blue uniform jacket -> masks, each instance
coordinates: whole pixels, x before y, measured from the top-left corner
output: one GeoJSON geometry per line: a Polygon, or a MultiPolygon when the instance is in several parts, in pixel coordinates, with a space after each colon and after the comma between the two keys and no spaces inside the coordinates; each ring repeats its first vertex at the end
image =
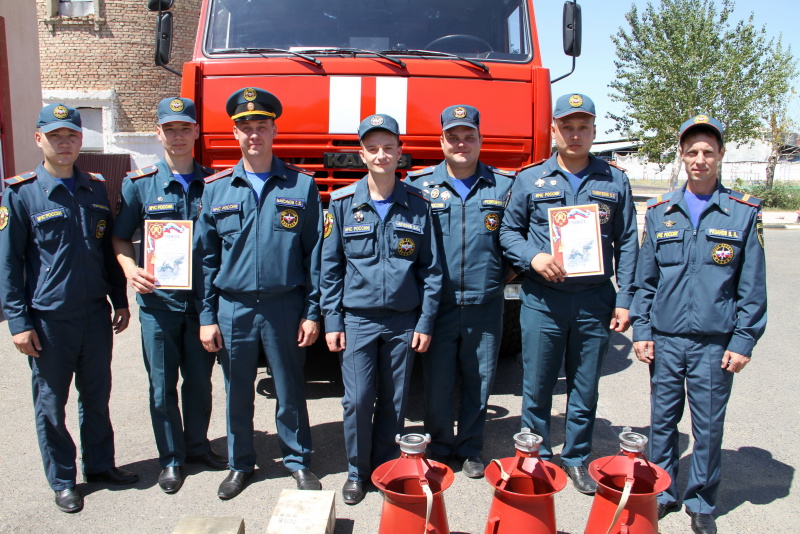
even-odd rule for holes
{"type": "Polygon", "coordinates": [[[257,204],[241,160],[235,167],[207,178],[202,200],[202,209],[196,225],[195,250],[197,257],[195,272],[202,280],[197,283],[201,325],[217,324],[218,297],[220,292],[260,294],[274,296],[301,287],[305,288],[306,299],[303,319],[319,320],[319,283],[322,230],[321,204],[318,189],[311,175],[273,156],[271,171],[257,204]]]}
{"type": "Polygon", "coordinates": [[[693,228],[684,194],[685,187],[649,201],[645,221],[645,230],[636,275],[636,293],[631,313],[634,330],[634,341],[652,341],[652,329],[669,334],[696,335],[733,334],[727,349],[748,357],[766,327],[766,279],[761,220],[761,200],[726,188],[720,184],[700,217],[698,228],[693,228]]]}
{"type": "Polygon", "coordinates": [[[442,278],[436,243],[432,236],[432,226],[429,205],[418,189],[398,180],[395,186],[393,200],[385,219],[381,220],[370,197],[366,177],[333,193],[326,218],[322,265],[322,304],[326,332],[344,332],[344,309],[378,310],[383,309],[405,312],[420,309],[415,332],[431,335],[440,297],[442,278]]]}
{"type": "Polygon", "coordinates": [[[89,303],[110,298],[114,309],[128,308],[125,276],[116,260],[110,240],[112,220],[103,177],[74,169],[75,182],[73,195],[63,184],[56,181],[40,163],[35,171],[7,179],[0,214],[0,260],[3,274],[0,278],[0,298],[12,335],[33,329],[30,310],[54,312],[65,317],[82,316],[89,303]]]}
{"type": "Polygon", "coordinates": [[[422,190],[425,196],[430,202],[436,239],[439,250],[443,274],[442,302],[461,305],[480,304],[497,297],[503,290],[503,284],[508,266],[500,249],[499,230],[505,208],[516,173],[499,170],[479,162],[475,174],[476,180],[464,203],[453,186],[453,178],[449,176],[444,160],[440,165],[407,174],[409,183],[422,190]]]}
{"type": "Polygon", "coordinates": [[[506,209],[500,231],[500,241],[506,256],[517,270],[541,284],[561,291],[580,291],[605,282],[616,272],[617,288],[616,307],[629,309],[633,296],[633,283],[638,252],[636,215],[628,179],[623,171],[598,158],[591,156],[587,175],[582,179],[578,192],[574,190],[557,161],[557,153],[544,162],[525,169],[518,176],[506,209]],[[549,235],[548,208],[598,203],[600,213],[604,274],[600,275],[567,278],[562,282],[549,282],[531,268],[531,260],[539,253],[552,254],[549,235]]]}
{"type": "MultiPolygon", "coordinates": [[[[189,185],[188,191],[184,191],[182,184],[176,180],[166,161],[161,159],[156,165],[129,172],[123,181],[114,225],[113,236],[129,241],[137,229],[143,229],[144,219],[161,220],[188,220],[197,221],[205,177],[214,173],[214,171],[195,162],[193,171],[195,178],[189,185]]],[[[193,291],[156,289],[153,293],[137,294],[137,303],[147,308],[195,313],[194,287],[193,291]]],[[[140,246],[138,266],[142,266],[144,246],[140,246]]]]}

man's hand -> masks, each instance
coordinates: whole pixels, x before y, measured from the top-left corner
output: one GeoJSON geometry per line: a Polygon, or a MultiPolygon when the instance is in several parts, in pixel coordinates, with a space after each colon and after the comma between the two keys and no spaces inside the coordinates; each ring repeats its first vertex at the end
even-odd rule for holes
{"type": "Polygon", "coordinates": [[[629,310],[624,308],[615,308],[613,316],[609,328],[614,331],[621,333],[627,331],[630,326],[629,315],[629,310]]]}
{"type": "Polygon", "coordinates": [[[557,261],[552,255],[545,253],[538,253],[531,261],[531,267],[548,281],[553,282],[558,282],[563,281],[567,273],[561,262],[557,261]]]}
{"type": "Polygon", "coordinates": [[[641,362],[649,364],[653,362],[654,358],[654,343],[651,339],[651,341],[642,341],[634,342],[633,345],[634,351],[637,357],[641,362]]]}
{"type": "Polygon", "coordinates": [[[115,334],[118,334],[122,332],[128,327],[130,320],[131,315],[128,308],[122,308],[114,311],[114,316],[112,320],[112,324],[115,334]]]}
{"type": "Polygon", "coordinates": [[[346,345],[345,332],[328,332],[325,336],[326,341],[329,351],[333,352],[337,352],[345,350],[346,345]]]}
{"type": "Polygon", "coordinates": [[[721,367],[729,372],[738,373],[749,363],[750,357],[726,350],[723,356],[721,367]]]}
{"type": "Polygon", "coordinates": [[[144,268],[136,267],[125,273],[132,287],[137,293],[142,294],[152,293],[156,288],[155,284],[156,280],[155,276],[149,273],[144,268]]]}
{"type": "Polygon", "coordinates": [[[312,345],[316,340],[319,334],[319,324],[318,322],[306,319],[302,319],[298,329],[297,339],[299,347],[306,347],[312,345]]]}
{"type": "Polygon", "coordinates": [[[422,353],[426,352],[430,345],[431,339],[431,335],[422,334],[414,331],[411,348],[417,352],[422,353]]]}
{"type": "Polygon", "coordinates": [[[213,324],[211,325],[201,325],[199,333],[200,340],[204,348],[209,352],[214,353],[222,349],[222,337],[218,324],[213,324]]]}
{"type": "Polygon", "coordinates": [[[12,337],[12,341],[20,352],[26,355],[34,357],[38,357],[39,355],[38,351],[42,350],[42,348],[37,334],[35,330],[31,329],[14,335],[12,337]]]}

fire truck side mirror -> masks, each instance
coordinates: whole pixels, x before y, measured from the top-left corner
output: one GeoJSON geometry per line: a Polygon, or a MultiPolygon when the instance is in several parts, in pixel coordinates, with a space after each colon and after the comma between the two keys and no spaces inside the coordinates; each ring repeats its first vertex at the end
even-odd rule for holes
{"type": "Polygon", "coordinates": [[[566,55],[574,57],[579,57],[581,53],[581,38],[582,34],[581,23],[581,7],[575,0],[565,2],[563,13],[563,50],[566,55]]]}
{"type": "Polygon", "coordinates": [[[174,0],[148,0],[148,10],[156,12],[169,10],[174,4],[174,0]]]}
{"type": "Polygon", "coordinates": [[[168,11],[160,12],[157,22],[156,29],[155,56],[155,64],[159,66],[164,66],[169,63],[171,56],[173,29],[173,14],[168,11]]]}

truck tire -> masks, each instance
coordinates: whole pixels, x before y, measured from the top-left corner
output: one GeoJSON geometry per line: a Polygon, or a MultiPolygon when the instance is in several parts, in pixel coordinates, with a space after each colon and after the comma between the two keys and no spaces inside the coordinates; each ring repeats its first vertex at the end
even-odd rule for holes
{"type": "Polygon", "coordinates": [[[503,322],[503,331],[500,350],[500,357],[508,356],[513,357],[521,353],[521,331],[520,320],[521,300],[505,300],[503,322]]]}

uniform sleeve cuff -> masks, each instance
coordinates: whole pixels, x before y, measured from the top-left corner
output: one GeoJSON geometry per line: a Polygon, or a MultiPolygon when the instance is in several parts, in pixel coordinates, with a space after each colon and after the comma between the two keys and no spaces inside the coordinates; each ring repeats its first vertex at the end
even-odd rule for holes
{"type": "Polygon", "coordinates": [[[626,292],[618,292],[616,296],[616,308],[630,309],[633,299],[633,294],[626,292]]]}
{"type": "Polygon", "coordinates": [[[338,332],[344,332],[344,323],[342,314],[336,314],[326,315],[324,320],[325,324],[325,333],[338,332]]]}
{"type": "Polygon", "coordinates": [[[415,332],[426,335],[432,335],[433,332],[434,318],[424,316],[420,316],[418,320],[415,328],[415,332]]]}
{"type": "Polygon", "coordinates": [[[735,353],[750,357],[755,346],[756,342],[750,339],[745,338],[734,335],[731,339],[728,345],[727,350],[735,353]]]}
{"type": "Polygon", "coordinates": [[[218,320],[215,312],[206,310],[207,311],[202,311],[199,315],[199,321],[201,326],[205,326],[218,324],[218,320]]]}
{"type": "Polygon", "coordinates": [[[634,325],[633,330],[633,342],[646,341],[652,341],[653,339],[651,326],[649,325],[634,325]]]}
{"type": "Polygon", "coordinates": [[[12,336],[26,331],[35,329],[32,322],[28,316],[27,316],[10,319],[8,322],[10,332],[12,336]]]}

